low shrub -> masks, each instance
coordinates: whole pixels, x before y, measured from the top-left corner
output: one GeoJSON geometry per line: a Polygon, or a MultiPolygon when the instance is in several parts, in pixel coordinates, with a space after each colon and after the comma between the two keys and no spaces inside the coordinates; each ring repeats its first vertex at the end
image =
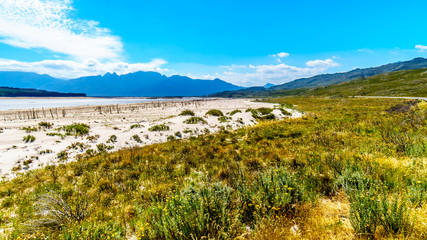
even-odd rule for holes
{"type": "Polygon", "coordinates": [[[115,135],[111,135],[107,141],[107,143],[116,143],[117,141],[117,136],[115,135]]]}
{"type": "Polygon", "coordinates": [[[196,124],[200,123],[203,124],[207,124],[207,123],[203,118],[199,117],[191,117],[187,119],[184,122],[184,123],[189,124],[196,124]]]}
{"type": "Polygon", "coordinates": [[[273,109],[269,108],[260,108],[256,109],[247,109],[247,111],[251,112],[254,119],[263,120],[271,120],[276,119],[275,115],[272,113],[273,109]]]}
{"type": "Polygon", "coordinates": [[[265,115],[269,114],[274,110],[270,108],[266,108],[262,107],[262,108],[255,109],[256,112],[261,115],[265,115]]]}
{"type": "Polygon", "coordinates": [[[286,110],[282,108],[280,108],[281,113],[286,116],[291,116],[292,114],[286,110]]]}
{"type": "Polygon", "coordinates": [[[30,127],[22,127],[21,129],[27,132],[28,133],[34,132],[38,131],[38,128],[29,126],[30,127]]]}
{"type": "Polygon", "coordinates": [[[296,205],[309,200],[309,196],[305,192],[303,186],[297,181],[293,175],[288,172],[285,168],[273,168],[268,171],[259,173],[252,184],[249,184],[245,181],[239,183],[237,187],[239,194],[241,208],[240,216],[242,221],[248,224],[252,224],[256,220],[267,215],[286,214],[294,215],[296,205]]]}
{"type": "Polygon", "coordinates": [[[136,135],[136,134],[132,136],[132,139],[137,142],[140,143],[142,143],[142,141],[140,137],[138,136],[140,135],[136,135]]]}
{"type": "Polygon", "coordinates": [[[39,127],[47,129],[50,129],[53,125],[53,123],[47,122],[40,122],[38,123],[39,127]]]}
{"type": "Polygon", "coordinates": [[[242,111],[238,109],[232,111],[228,114],[231,116],[235,115],[237,113],[241,113],[242,111]]]}
{"type": "Polygon", "coordinates": [[[64,160],[68,159],[68,152],[66,151],[62,151],[58,153],[57,156],[58,159],[64,160]]]}
{"type": "Polygon", "coordinates": [[[219,122],[223,123],[228,122],[231,118],[232,117],[222,116],[218,118],[219,122]]]}
{"type": "Polygon", "coordinates": [[[74,124],[63,126],[63,128],[61,129],[65,130],[66,134],[69,135],[73,135],[78,136],[85,135],[89,133],[89,125],[81,123],[74,123],[74,124]]]}
{"type": "Polygon", "coordinates": [[[23,137],[23,141],[26,143],[31,143],[35,141],[36,140],[35,136],[31,135],[28,135],[23,137]]]}
{"type": "Polygon", "coordinates": [[[151,131],[166,131],[170,130],[170,127],[164,124],[159,124],[161,125],[156,125],[149,128],[148,130],[151,131]]]}
{"type": "Polygon", "coordinates": [[[194,239],[231,239],[235,237],[237,232],[235,228],[236,214],[233,210],[232,203],[232,189],[220,183],[215,184],[211,184],[198,187],[189,187],[176,194],[169,196],[166,201],[160,200],[156,200],[146,212],[147,216],[143,219],[147,222],[145,225],[150,227],[143,230],[143,235],[142,239],[188,239],[189,236],[194,239]]]}
{"type": "Polygon", "coordinates": [[[142,125],[138,124],[134,124],[130,126],[130,129],[140,128],[143,127],[142,125]]]}
{"type": "Polygon", "coordinates": [[[207,111],[205,115],[215,116],[220,117],[220,116],[224,116],[223,112],[220,110],[216,109],[212,109],[208,111],[208,113],[207,111]]]}
{"type": "Polygon", "coordinates": [[[182,111],[179,115],[180,116],[195,116],[195,113],[191,110],[186,110],[182,111]]]}

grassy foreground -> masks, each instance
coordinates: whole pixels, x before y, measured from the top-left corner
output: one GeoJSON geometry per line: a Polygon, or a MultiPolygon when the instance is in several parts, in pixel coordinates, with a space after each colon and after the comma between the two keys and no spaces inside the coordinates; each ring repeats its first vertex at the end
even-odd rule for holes
{"type": "Polygon", "coordinates": [[[233,239],[287,239],[427,238],[427,204],[427,166],[427,102],[407,102],[395,99],[342,99],[282,98],[273,101],[304,111],[306,115],[301,119],[263,122],[257,126],[184,140],[179,140],[89,157],[82,156],[78,161],[28,172],[10,181],[3,181],[0,185],[0,229],[5,239],[233,239]]]}

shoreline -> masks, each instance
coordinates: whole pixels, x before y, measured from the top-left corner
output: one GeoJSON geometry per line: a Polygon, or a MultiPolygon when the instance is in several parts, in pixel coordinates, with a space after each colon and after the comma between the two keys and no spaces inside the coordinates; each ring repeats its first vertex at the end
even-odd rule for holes
{"type": "Polygon", "coordinates": [[[86,107],[90,107],[105,106],[109,105],[114,106],[119,105],[160,102],[179,101],[207,100],[212,99],[213,98],[198,98],[194,97],[182,98],[148,98],[144,97],[134,98],[130,97],[122,98],[105,98],[101,97],[99,98],[95,97],[67,98],[60,98],[56,97],[48,98],[26,98],[0,98],[0,100],[12,101],[17,100],[29,101],[33,100],[36,102],[28,102],[28,104],[35,104],[31,107],[19,107],[19,105],[24,106],[25,102],[11,103],[12,104],[17,104],[17,107],[13,109],[2,109],[2,105],[6,103],[0,102],[0,115],[5,112],[12,111],[22,111],[39,110],[60,109],[65,108],[86,107]],[[46,102],[53,100],[67,100],[70,102],[57,102],[52,103],[46,102]],[[82,100],[93,100],[93,102],[78,102],[82,100]],[[109,102],[114,100],[114,99],[118,102],[109,102]],[[73,103],[72,101],[78,101],[73,103]],[[56,104],[58,106],[53,106],[56,104]]]}

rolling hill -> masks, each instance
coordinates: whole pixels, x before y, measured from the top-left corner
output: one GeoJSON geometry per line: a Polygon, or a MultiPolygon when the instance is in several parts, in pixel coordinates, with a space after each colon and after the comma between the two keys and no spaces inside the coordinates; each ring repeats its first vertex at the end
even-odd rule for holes
{"type": "Polygon", "coordinates": [[[252,97],[275,96],[300,95],[302,93],[311,88],[322,87],[346,82],[360,78],[366,78],[380,74],[406,70],[410,70],[427,68],[427,58],[416,58],[409,61],[398,62],[376,67],[361,69],[357,69],[347,72],[331,74],[323,74],[308,78],[299,79],[280,85],[273,86],[269,88],[261,87],[255,87],[237,90],[238,91],[229,91],[213,94],[210,96],[217,97],[252,97]]]}
{"type": "Polygon", "coordinates": [[[427,97],[427,68],[422,69],[412,70],[405,70],[391,73],[381,74],[366,78],[362,78],[344,83],[311,89],[307,90],[300,94],[314,96],[400,96],[423,97],[427,97]]]}

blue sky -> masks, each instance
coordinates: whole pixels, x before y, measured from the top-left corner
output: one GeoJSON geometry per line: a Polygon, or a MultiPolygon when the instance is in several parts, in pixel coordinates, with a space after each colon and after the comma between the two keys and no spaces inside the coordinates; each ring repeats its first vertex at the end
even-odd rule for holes
{"type": "Polygon", "coordinates": [[[0,5],[0,70],[14,70],[46,73],[56,77],[67,78],[116,72],[120,74],[137,71],[157,71],[167,75],[177,74],[206,79],[220,78],[242,86],[263,85],[267,83],[280,84],[294,79],[318,74],[345,71],[358,67],[368,67],[420,57],[427,57],[427,18],[425,13],[427,2],[415,0],[401,1],[341,1],[288,0],[276,1],[224,0],[211,1],[197,0],[191,1],[95,0],[1,0],[0,5]]]}

